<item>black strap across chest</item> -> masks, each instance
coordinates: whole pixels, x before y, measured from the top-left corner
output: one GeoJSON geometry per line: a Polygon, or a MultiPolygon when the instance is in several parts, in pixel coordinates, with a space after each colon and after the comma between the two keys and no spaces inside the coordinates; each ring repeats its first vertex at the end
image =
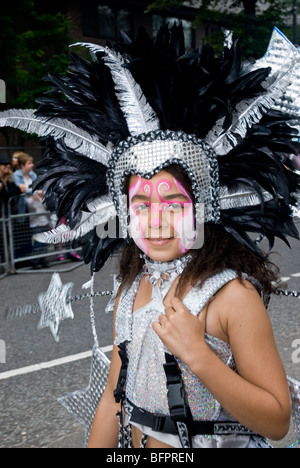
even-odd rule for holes
{"type": "MultiPolygon", "coordinates": [[[[253,435],[253,432],[248,429],[237,422],[231,421],[194,421],[187,401],[181,371],[174,356],[165,352],[165,359],[164,370],[166,375],[167,395],[170,415],[166,415],[151,413],[141,408],[128,401],[131,412],[130,420],[135,423],[150,427],[153,431],[178,435],[183,448],[192,448],[191,437],[197,435],[227,435],[231,434],[240,435],[253,435]]],[[[126,351],[126,342],[119,345],[119,354],[122,362],[117,386],[114,392],[114,396],[117,403],[123,404],[125,399],[125,387],[127,374],[128,362],[126,351]]]]}

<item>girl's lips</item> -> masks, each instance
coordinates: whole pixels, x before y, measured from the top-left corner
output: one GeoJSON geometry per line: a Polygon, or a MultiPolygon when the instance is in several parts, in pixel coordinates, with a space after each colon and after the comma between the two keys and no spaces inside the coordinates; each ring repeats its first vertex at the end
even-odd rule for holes
{"type": "Polygon", "coordinates": [[[146,239],[150,244],[150,245],[154,246],[158,246],[158,247],[167,245],[168,244],[174,239],[172,238],[150,238],[146,239]]]}

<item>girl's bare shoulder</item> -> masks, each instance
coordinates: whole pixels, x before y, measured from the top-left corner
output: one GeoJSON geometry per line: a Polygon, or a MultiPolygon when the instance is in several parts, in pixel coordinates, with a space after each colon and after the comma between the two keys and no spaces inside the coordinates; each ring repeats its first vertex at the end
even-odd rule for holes
{"type": "Polygon", "coordinates": [[[242,328],[252,328],[253,324],[260,325],[269,328],[270,324],[269,317],[262,300],[257,290],[253,284],[246,280],[242,281],[235,279],[222,288],[216,295],[209,308],[208,320],[213,318],[220,324],[221,328],[230,342],[230,333],[242,328]]]}

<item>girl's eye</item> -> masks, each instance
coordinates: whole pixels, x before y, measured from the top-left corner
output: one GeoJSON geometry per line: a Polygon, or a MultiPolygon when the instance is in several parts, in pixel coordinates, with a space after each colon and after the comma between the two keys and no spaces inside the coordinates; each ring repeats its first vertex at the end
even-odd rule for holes
{"type": "Polygon", "coordinates": [[[150,211],[150,206],[147,204],[144,203],[136,205],[133,207],[136,212],[139,213],[144,213],[148,211],[149,209],[150,211]]]}
{"type": "Polygon", "coordinates": [[[172,204],[167,204],[169,205],[165,208],[169,211],[174,212],[183,211],[181,210],[185,207],[182,204],[178,203],[170,203],[172,204]]]}

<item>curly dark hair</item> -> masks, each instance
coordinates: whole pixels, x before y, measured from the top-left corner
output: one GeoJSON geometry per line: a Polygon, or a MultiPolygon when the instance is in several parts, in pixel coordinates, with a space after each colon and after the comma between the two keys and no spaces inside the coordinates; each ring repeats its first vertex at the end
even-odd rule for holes
{"type": "MultiPolygon", "coordinates": [[[[221,225],[210,223],[206,223],[204,227],[204,243],[201,248],[190,250],[191,260],[180,277],[176,292],[178,297],[184,296],[187,286],[203,285],[206,280],[226,269],[231,269],[236,271],[239,280],[242,282],[244,274],[254,278],[261,284],[263,296],[267,297],[277,289],[280,283],[279,274],[279,268],[269,260],[271,256],[267,255],[263,258],[257,255],[241,244],[229,233],[221,225]]],[[[120,273],[119,277],[122,282],[122,287],[132,284],[138,274],[142,272],[144,264],[144,260],[140,250],[132,240],[124,247],[120,262],[120,273]]],[[[181,166],[174,164],[164,169],[179,181],[187,191],[193,200],[194,199],[189,179],[186,173],[181,166]]],[[[125,182],[124,193],[128,193],[129,179],[125,182]]]]}

